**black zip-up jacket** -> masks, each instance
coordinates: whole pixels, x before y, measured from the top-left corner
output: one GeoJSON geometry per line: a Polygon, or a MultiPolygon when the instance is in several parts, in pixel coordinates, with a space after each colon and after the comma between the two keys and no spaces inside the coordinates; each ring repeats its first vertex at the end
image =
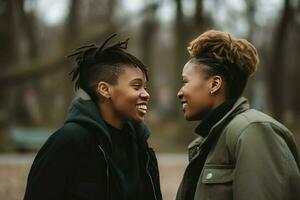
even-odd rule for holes
{"type": "MultiPolygon", "coordinates": [[[[67,118],[63,127],[53,133],[38,153],[33,163],[28,177],[26,190],[24,200],[112,200],[116,199],[123,200],[122,190],[116,168],[111,158],[112,152],[112,141],[106,125],[100,115],[97,106],[93,101],[76,98],[71,105],[67,118]]],[[[145,124],[133,122],[127,122],[128,131],[132,133],[136,142],[138,148],[139,176],[139,180],[137,192],[135,199],[152,200],[161,200],[162,198],[160,187],[159,176],[157,161],[153,150],[148,147],[147,140],[149,136],[149,131],[145,124]]]]}

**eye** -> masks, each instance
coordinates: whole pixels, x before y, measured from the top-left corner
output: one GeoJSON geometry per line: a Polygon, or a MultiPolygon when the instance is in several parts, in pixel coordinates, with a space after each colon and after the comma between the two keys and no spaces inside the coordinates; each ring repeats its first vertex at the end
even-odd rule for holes
{"type": "Polygon", "coordinates": [[[133,85],[133,87],[135,90],[139,90],[141,87],[141,85],[137,84],[135,85],[133,85]]]}
{"type": "Polygon", "coordinates": [[[187,82],[187,80],[183,79],[182,82],[182,83],[184,86],[187,82]]]}

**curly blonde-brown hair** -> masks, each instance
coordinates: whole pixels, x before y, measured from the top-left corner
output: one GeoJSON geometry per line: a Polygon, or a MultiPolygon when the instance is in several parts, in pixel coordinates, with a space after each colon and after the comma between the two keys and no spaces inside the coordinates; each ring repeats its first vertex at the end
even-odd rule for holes
{"type": "Polygon", "coordinates": [[[187,49],[189,53],[192,58],[207,58],[212,59],[219,63],[229,62],[235,64],[241,71],[245,73],[246,76],[250,76],[256,71],[258,63],[259,63],[259,59],[256,48],[249,42],[247,40],[234,38],[231,34],[224,32],[214,30],[210,30],[205,32],[192,41],[190,43],[187,49]]]}

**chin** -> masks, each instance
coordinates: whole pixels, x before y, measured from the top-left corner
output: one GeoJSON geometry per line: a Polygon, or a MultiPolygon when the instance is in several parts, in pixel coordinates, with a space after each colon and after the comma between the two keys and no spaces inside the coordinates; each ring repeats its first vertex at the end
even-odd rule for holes
{"type": "Polygon", "coordinates": [[[196,121],[198,120],[192,117],[186,116],[185,115],[185,120],[190,121],[196,121]]]}
{"type": "Polygon", "coordinates": [[[145,117],[143,116],[133,116],[135,117],[131,117],[130,119],[137,122],[141,122],[144,121],[145,117]]]}
{"type": "Polygon", "coordinates": [[[139,122],[145,121],[144,120],[144,116],[143,118],[139,118],[134,120],[134,121],[139,122]]]}
{"type": "Polygon", "coordinates": [[[185,120],[190,121],[198,121],[202,119],[201,117],[197,115],[185,114],[184,115],[185,120]]]}

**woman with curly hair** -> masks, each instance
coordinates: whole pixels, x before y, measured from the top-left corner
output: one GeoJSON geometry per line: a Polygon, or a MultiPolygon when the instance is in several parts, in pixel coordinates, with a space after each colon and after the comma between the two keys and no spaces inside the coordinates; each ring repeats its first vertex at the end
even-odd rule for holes
{"type": "Polygon", "coordinates": [[[76,88],[80,88],[88,94],[89,98],[76,98],[71,105],[63,127],[54,132],[38,153],[32,165],[29,175],[24,200],[130,200],[137,199],[154,200],[162,199],[161,195],[157,162],[154,152],[148,145],[147,141],[150,132],[143,122],[147,110],[147,106],[150,96],[146,90],[147,70],[143,63],[134,56],[126,51],[128,40],[109,45],[106,44],[116,35],[112,35],[100,46],[93,45],[81,47],[72,56],[76,56],[76,64],[71,73],[76,88]]]}
{"type": "Polygon", "coordinates": [[[232,199],[241,200],[279,200],[296,199],[296,193],[300,187],[299,183],[300,171],[299,152],[291,132],[283,125],[269,116],[254,109],[250,109],[248,101],[242,95],[248,79],[256,70],[259,60],[255,47],[245,39],[238,39],[225,32],[211,30],[203,33],[191,42],[188,48],[190,59],[185,65],[182,72],[183,80],[183,85],[178,93],[185,119],[189,121],[202,121],[194,131],[200,136],[189,145],[189,163],[187,167],[177,194],[177,200],[228,200],[232,199]]]}

